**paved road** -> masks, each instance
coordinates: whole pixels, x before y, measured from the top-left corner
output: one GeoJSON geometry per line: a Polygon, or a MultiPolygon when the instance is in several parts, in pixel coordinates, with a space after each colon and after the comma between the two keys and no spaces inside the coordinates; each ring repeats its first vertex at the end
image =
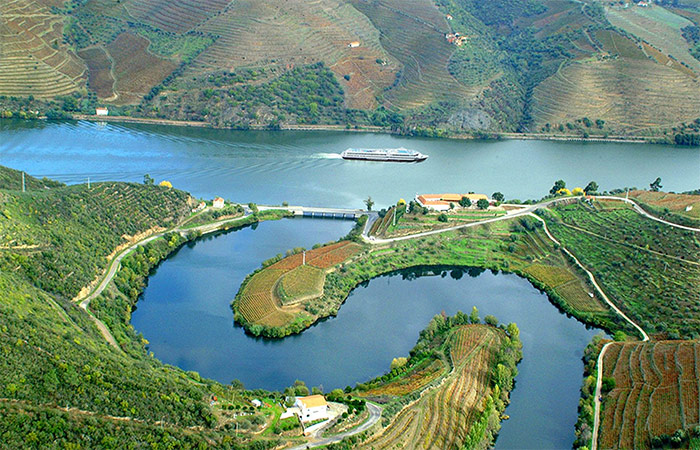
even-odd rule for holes
{"type": "Polygon", "coordinates": [[[638,204],[632,200],[626,198],[609,196],[596,196],[596,198],[602,199],[615,200],[622,201],[632,205],[635,210],[640,214],[650,219],[673,227],[690,231],[700,232],[700,228],[696,228],[682,225],[664,220],[652,215],[646,211],[638,204]]]}
{"type": "Polygon", "coordinates": [[[135,243],[121,252],[112,260],[104,277],[97,287],[93,291],[80,301],[79,306],[88,313],[88,315],[98,328],[105,339],[109,344],[115,348],[120,349],[115,339],[107,326],[90,312],[89,307],[90,302],[101,294],[107,287],[120,268],[120,264],[123,259],[135,249],[163,236],[167,233],[176,232],[182,233],[197,232],[205,234],[217,231],[221,225],[228,223],[234,223],[243,219],[249,214],[247,213],[243,216],[233,219],[227,219],[187,229],[186,228],[178,227],[155,234],[135,243]]]}
{"type": "Polygon", "coordinates": [[[303,450],[327,445],[339,442],[346,438],[363,432],[367,430],[377,423],[381,417],[382,409],[380,406],[367,402],[366,404],[370,415],[368,419],[361,425],[348,431],[330,437],[324,438],[294,447],[288,450],[303,450]]]}

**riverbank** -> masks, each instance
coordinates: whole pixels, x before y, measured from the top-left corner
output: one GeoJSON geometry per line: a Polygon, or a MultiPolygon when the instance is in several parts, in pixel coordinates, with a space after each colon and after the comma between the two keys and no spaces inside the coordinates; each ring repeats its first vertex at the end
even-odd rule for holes
{"type": "MultiPolygon", "coordinates": [[[[456,133],[441,137],[445,139],[460,140],[532,140],[574,142],[619,143],[656,144],[676,145],[665,136],[617,136],[599,137],[593,136],[586,138],[579,136],[560,134],[493,132],[480,134],[456,133]]],[[[205,122],[147,118],[139,118],[127,116],[101,116],[74,114],[72,119],[96,122],[105,122],[128,123],[158,125],[185,127],[220,129],[241,130],[241,128],[219,127],[205,122]]],[[[277,131],[327,131],[393,134],[401,136],[407,136],[406,134],[398,133],[386,128],[367,125],[351,127],[343,125],[291,125],[287,124],[272,128],[261,125],[252,125],[245,129],[254,130],[277,131]]]]}

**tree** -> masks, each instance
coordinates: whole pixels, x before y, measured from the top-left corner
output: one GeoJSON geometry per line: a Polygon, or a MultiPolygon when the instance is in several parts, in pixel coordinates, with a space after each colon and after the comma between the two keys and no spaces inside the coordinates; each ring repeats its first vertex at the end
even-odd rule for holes
{"type": "Polygon", "coordinates": [[[454,210],[455,208],[455,204],[451,202],[450,202],[449,206],[450,210],[454,210]]]}
{"type": "Polygon", "coordinates": [[[460,199],[459,204],[460,206],[464,208],[467,208],[471,206],[471,201],[468,197],[464,196],[460,199]]]}
{"type": "Polygon", "coordinates": [[[308,388],[303,381],[299,380],[296,380],[293,387],[294,391],[297,396],[304,396],[309,395],[309,390],[308,388]]]}
{"type": "Polygon", "coordinates": [[[479,313],[477,307],[473,306],[471,313],[469,317],[470,323],[475,324],[481,323],[480,322],[479,313]]]}
{"type": "Polygon", "coordinates": [[[555,182],[553,186],[550,190],[549,192],[551,195],[555,195],[558,191],[565,188],[566,187],[566,183],[562,180],[560,179],[555,182]]]}
{"type": "Polygon", "coordinates": [[[371,211],[375,203],[374,202],[371,197],[372,196],[367,196],[369,197],[365,200],[365,204],[368,211],[371,211]]]}
{"type": "Polygon", "coordinates": [[[594,181],[592,181],[588,183],[588,184],[584,189],[585,194],[588,195],[594,194],[598,191],[599,187],[597,183],[594,181]]]}
{"type": "Polygon", "coordinates": [[[480,209],[484,210],[488,208],[489,206],[489,201],[485,199],[479,199],[477,202],[477,207],[480,209]]]}
{"type": "Polygon", "coordinates": [[[143,183],[146,185],[152,185],[154,184],[154,180],[149,174],[145,174],[143,178],[143,183]]]}
{"type": "Polygon", "coordinates": [[[448,220],[448,218],[446,214],[443,213],[438,216],[437,220],[441,222],[447,222],[448,220]]]}
{"type": "Polygon", "coordinates": [[[650,187],[651,191],[656,192],[657,192],[663,187],[661,184],[661,179],[662,178],[658,177],[650,184],[650,187]]]}
{"type": "Polygon", "coordinates": [[[498,325],[498,320],[495,316],[491,315],[486,315],[484,321],[487,325],[494,326],[494,327],[498,325]]]}
{"type": "Polygon", "coordinates": [[[601,388],[604,393],[610,392],[611,390],[615,388],[616,384],[615,378],[611,377],[603,377],[602,381],[602,385],[601,388]]]}
{"type": "Polygon", "coordinates": [[[502,202],[505,200],[505,196],[500,192],[495,192],[492,194],[492,198],[496,201],[498,202],[502,202]]]}
{"type": "Polygon", "coordinates": [[[407,358],[405,357],[396,357],[398,358],[393,358],[393,359],[390,366],[391,370],[404,366],[407,362],[407,358]]]}

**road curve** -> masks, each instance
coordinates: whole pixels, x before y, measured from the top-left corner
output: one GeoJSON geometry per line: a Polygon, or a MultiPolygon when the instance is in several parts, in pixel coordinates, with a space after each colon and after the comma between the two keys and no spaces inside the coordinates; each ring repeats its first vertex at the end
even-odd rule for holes
{"type": "Polygon", "coordinates": [[[626,203],[631,204],[636,211],[640,214],[652,220],[677,228],[696,232],[700,232],[700,228],[691,227],[682,225],[659,218],[649,213],[645,210],[638,204],[632,200],[626,198],[611,196],[596,196],[597,199],[601,199],[622,201],[626,203]]]}
{"type": "MultiPolygon", "coordinates": [[[[543,228],[548,237],[560,247],[586,274],[598,293],[604,300],[608,306],[629,323],[641,334],[643,342],[649,341],[649,337],[645,331],[636,323],[632,320],[613,303],[599,286],[592,273],[582,265],[578,259],[567,249],[558,242],[551,234],[548,229],[545,221],[535,214],[530,214],[543,224],[543,228]]],[[[601,399],[602,385],[603,363],[604,356],[608,348],[613,342],[609,342],[603,346],[597,360],[597,374],[594,404],[594,424],[592,432],[592,439],[591,450],[597,450],[597,441],[600,424],[601,399]]]]}
{"type": "Polygon", "coordinates": [[[84,298],[80,300],[79,306],[87,313],[89,318],[93,321],[107,342],[116,349],[121,350],[114,337],[107,326],[92,313],[89,309],[89,305],[91,301],[99,296],[107,287],[119,269],[121,261],[135,249],[163,236],[167,233],[177,232],[181,233],[198,232],[205,234],[217,231],[223,224],[234,223],[246,218],[249,214],[245,213],[243,216],[232,219],[227,219],[187,229],[180,226],[154,234],[137,242],[120,252],[111,262],[106,273],[96,288],[84,298]]]}
{"type": "Polygon", "coordinates": [[[339,442],[346,438],[363,432],[367,430],[377,423],[381,417],[382,409],[381,407],[373,403],[367,402],[366,405],[370,414],[369,418],[359,426],[348,431],[329,437],[321,439],[291,448],[288,450],[303,450],[327,445],[339,442]]]}

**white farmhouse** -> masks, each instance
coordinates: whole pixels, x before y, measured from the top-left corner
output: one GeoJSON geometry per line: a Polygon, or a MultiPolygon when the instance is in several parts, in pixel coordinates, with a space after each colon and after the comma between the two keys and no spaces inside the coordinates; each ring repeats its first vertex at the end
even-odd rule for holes
{"type": "Polygon", "coordinates": [[[225,202],[223,198],[219,197],[216,197],[213,201],[213,208],[218,209],[220,209],[224,207],[225,206],[225,202]]]}
{"type": "Polygon", "coordinates": [[[310,422],[322,419],[329,419],[328,409],[329,411],[329,406],[325,399],[322,395],[313,395],[309,396],[296,398],[294,406],[299,409],[299,417],[302,422],[310,422]]]}
{"type": "Polygon", "coordinates": [[[95,114],[98,116],[106,116],[110,113],[109,112],[108,108],[104,107],[97,107],[95,110],[95,114]]]}

